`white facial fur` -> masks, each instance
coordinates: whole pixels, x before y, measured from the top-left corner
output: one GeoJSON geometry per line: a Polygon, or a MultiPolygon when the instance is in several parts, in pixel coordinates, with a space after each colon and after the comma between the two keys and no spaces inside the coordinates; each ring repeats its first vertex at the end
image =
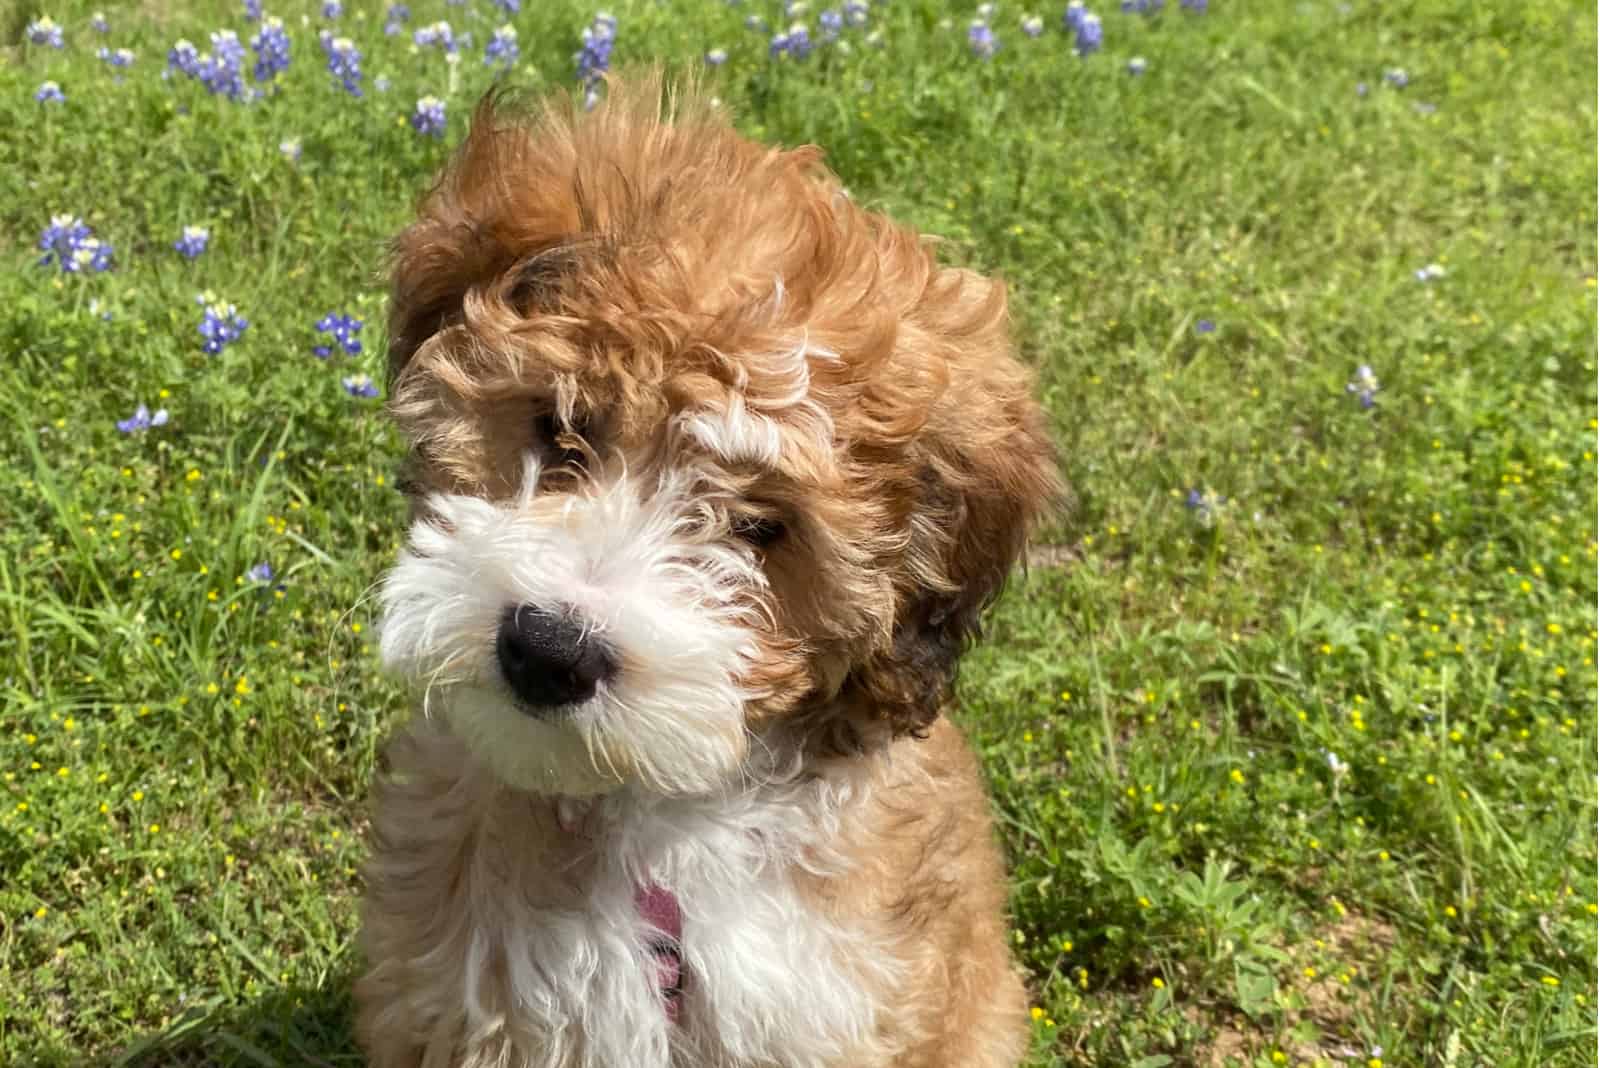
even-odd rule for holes
{"type": "Polygon", "coordinates": [[[381,652],[385,664],[425,685],[424,711],[439,714],[503,783],[543,793],[587,797],[632,782],[666,794],[717,790],[736,775],[748,747],[741,676],[756,651],[752,637],[764,578],[751,553],[719,536],[719,524],[698,504],[691,475],[669,473],[647,484],[625,475],[578,493],[535,495],[538,467],[530,462],[519,497],[499,504],[470,496],[436,495],[427,502],[432,514],[414,523],[409,545],[384,583],[381,652]],[[527,603],[549,611],[572,611],[614,653],[619,669],[590,699],[552,718],[536,719],[521,709],[500,675],[494,650],[497,627],[506,608],[527,603]]]}

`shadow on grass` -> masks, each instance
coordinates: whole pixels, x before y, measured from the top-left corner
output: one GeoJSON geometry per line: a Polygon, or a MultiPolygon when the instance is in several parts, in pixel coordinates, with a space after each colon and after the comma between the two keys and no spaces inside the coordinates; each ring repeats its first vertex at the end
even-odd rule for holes
{"type": "MultiPolygon", "coordinates": [[[[359,1068],[364,1064],[353,1033],[352,974],[334,973],[319,987],[290,988],[271,992],[244,1004],[191,1008],[164,1029],[142,1037],[89,1063],[95,1068],[293,1068],[359,1068]]],[[[60,1058],[33,1062],[36,1068],[78,1068],[86,1063],[81,1055],[66,1054],[60,1058]]]]}

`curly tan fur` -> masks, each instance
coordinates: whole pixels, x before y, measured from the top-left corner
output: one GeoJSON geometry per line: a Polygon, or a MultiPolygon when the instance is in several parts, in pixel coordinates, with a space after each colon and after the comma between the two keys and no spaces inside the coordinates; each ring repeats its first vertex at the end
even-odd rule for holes
{"type": "MultiPolygon", "coordinates": [[[[514,501],[528,452],[547,458],[539,492],[559,495],[620,471],[646,476],[695,453],[706,521],[731,532],[754,519],[781,522],[784,536],[762,549],[756,649],[747,678],[746,726],[769,747],[791,745],[806,782],[843,778],[872,785],[839,811],[830,846],[844,861],[825,876],[796,871],[793,886],[814,913],[881,946],[895,979],[876,978],[877,1036],[844,1068],[1014,1065],[1025,1037],[1022,995],[1005,947],[1003,878],[975,762],[956,730],[938,717],[965,644],[1060,487],[1029,374],[1011,354],[1004,286],[965,269],[942,266],[919,235],[853,203],[810,146],[786,151],[746,141],[693,89],[665,95],[658,77],[617,85],[593,114],[556,102],[523,116],[494,98],[479,107],[468,139],[395,246],[391,330],[392,411],[411,443],[416,514],[427,515],[426,491],[514,501]],[[749,434],[748,455],[684,426],[705,414],[749,434]]],[[[383,788],[366,946],[376,968],[360,989],[364,1038],[376,1065],[467,1064],[460,1035],[396,1033],[385,1015],[413,974],[385,959],[434,951],[441,909],[453,909],[477,818],[505,800],[438,810],[440,794],[383,788]],[[460,820],[463,838],[431,855],[409,828],[424,819],[460,820]],[[412,863],[399,886],[393,857],[412,863]]],[[[401,776],[464,775],[471,762],[426,734],[399,749],[401,776]]],[[[572,843],[533,834],[519,850],[571,851],[572,843]]],[[[507,1040],[504,1064],[545,1064],[507,1040]]]]}

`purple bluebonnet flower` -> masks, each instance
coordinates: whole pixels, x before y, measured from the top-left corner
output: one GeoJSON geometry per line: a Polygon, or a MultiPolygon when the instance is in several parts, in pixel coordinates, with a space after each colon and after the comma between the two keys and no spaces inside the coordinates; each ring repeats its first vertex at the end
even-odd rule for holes
{"type": "Polygon", "coordinates": [[[769,44],[769,58],[777,58],[787,53],[789,42],[789,36],[787,32],[779,32],[771,37],[769,44]]]}
{"type": "Polygon", "coordinates": [[[514,64],[520,55],[516,28],[508,23],[495,30],[486,46],[484,61],[485,65],[492,65],[498,63],[507,68],[514,64]]]}
{"type": "Polygon", "coordinates": [[[830,43],[838,38],[843,28],[844,20],[841,12],[834,9],[828,9],[819,13],[818,18],[821,39],[823,43],[830,43]]]}
{"type": "Polygon", "coordinates": [[[1368,84],[1363,81],[1356,83],[1356,93],[1358,97],[1364,98],[1368,95],[1369,89],[1368,84]]]}
{"type": "Polygon", "coordinates": [[[38,241],[38,248],[45,253],[37,263],[41,266],[48,266],[53,260],[64,274],[97,273],[110,269],[113,252],[112,246],[94,237],[90,228],[78,216],[54,215],[38,241]]]}
{"type": "Polygon", "coordinates": [[[1384,71],[1383,79],[1386,84],[1395,89],[1405,89],[1409,84],[1409,74],[1402,68],[1391,68],[1384,71]]]}
{"type": "Polygon", "coordinates": [[[1213,526],[1222,507],[1227,502],[1225,498],[1211,490],[1189,489],[1185,499],[1185,504],[1201,527],[1208,528],[1213,526]]]}
{"type": "Polygon", "coordinates": [[[168,52],[168,70],[177,70],[192,78],[198,78],[200,74],[200,55],[197,48],[186,39],[179,39],[168,52]]]}
{"type": "Polygon", "coordinates": [[[140,403],[130,418],[116,421],[116,427],[121,433],[126,434],[141,432],[150,428],[164,425],[168,422],[169,414],[166,409],[159,409],[152,414],[146,405],[140,403]]]}
{"type": "Polygon", "coordinates": [[[410,120],[412,126],[419,134],[440,137],[444,135],[447,123],[445,105],[443,100],[430,95],[422,97],[417,101],[414,112],[410,120]]]}
{"type": "Polygon", "coordinates": [[[258,584],[265,584],[270,583],[274,575],[274,571],[269,562],[262,561],[248,569],[245,576],[248,581],[258,584]]]}
{"type": "Polygon", "coordinates": [[[224,95],[232,99],[240,99],[246,96],[241,67],[246,50],[232,30],[221,30],[210,34],[212,52],[200,53],[192,43],[186,40],[179,40],[168,53],[168,69],[179,71],[192,79],[200,81],[213,94],[224,95]]]}
{"type": "Polygon", "coordinates": [[[53,258],[63,271],[68,271],[68,264],[73,252],[80,242],[92,236],[92,230],[78,217],[66,214],[53,215],[50,223],[42,233],[37,247],[45,253],[37,263],[41,266],[48,266],[53,258]]]}
{"type": "Polygon", "coordinates": [[[1122,12],[1128,14],[1137,14],[1152,15],[1160,12],[1164,6],[1164,0],[1122,0],[1121,7],[1122,12]]]}
{"type": "Polygon", "coordinates": [[[376,398],[379,394],[379,390],[370,377],[364,373],[358,375],[343,377],[342,382],[343,387],[352,397],[363,398],[376,398]]]}
{"type": "Polygon", "coordinates": [[[35,100],[41,103],[64,103],[66,98],[58,83],[48,80],[41,83],[34,94],[35,100]]]}
{"type": "Polygon", "coordinates": [[[340,0],[323,0],[321,7],[321,15],[324,20],[335,20],[340,18],[343,13],[343,6],[340,0]]]}
{"type": "Polygon", "coordinates": [[[408,4],[396,2],[388,5],[385,12],[385,24],[382,30],[386,36],[394,36],[400,32],[402,24],[409,21],[411,12],[408,4]]]}
{"type": "Polygon", "coordinates": [[[846,0],[843,6],[843,13],[846,24],[853,28],[862,28],[867,24],[869,17],[869,7],[865,0],[846,0]]]}
{"type": "Polygon", "coordinates": [[[262,18],[262,13],[261,0],[243,0],[244,17],[247,22],[259,22],[262,18]]]}
{"type": "Polygon", "coordinates": [[[974,56],[986,60],[992,58],[999,47],[999,43],[991,27],[981,20],[974,20],[969,27],[968,36],[969,46],[974,56]]]}
{"type": "Polygon", "coordinates": [[[446,53],[454,53],[458,46],[450,24],[442,20],[416,30],[413,35],[413,42],[420,47],[436,46],[446,53]]]}
{"type": "Polygon", "coordinates": [[[120,48],[112,50],[102,46],[96,50],[96,57],[110,66],[114,69],[128,69],[135,59],[135,54],[132,50],[125,48],[120,48]]]}
{"type": "Polygon", "coordinates": [[[194,226],[185,226],[179,239],[172,246],[187,259],[192,260],[196,259],[206,250],[209,240],[209,231],[206,227],[194,226]]]}
{"type": "Polygon", "coordinates": [[[521,7],[521,0],[494,0],[494,4],[509,16],[514,16],[520,13],[521,7]]]}
{"type": "Polygon", "coordinates": [[[208,63],[203,55],[199,78],[211,93],[238,100],[246,94],[242,73],[242,64],[246,50],[233,30],[222,30],[213,32],[210,36],[212,47],[208,63]]]}
{"type": "Polygon", "coordinates": [[[36,45],[60,49],[64,47],[63,27],[48,16],[43,16],[27,25],[25,33],[29,42],[36,45]]]}
{"type": "Polygon", "coordinates": [[[324,341],[313,348],[313,353],[324,360],[333,354],[335,347],[351,356],[359,355],[362,351],[362,343],[356,336],[363,329],[364,321],[355,317],[331,311],[316,322],[315,329],[320,334],[331,335],[331,343],[324,341]]]}
{"type": "Polygon", "coordinates": [[[1447,273],[1445,268],[1437,263],[1431,263],[1414,272],[1414,277],[1420,282],[1426,283],[1443,278],[1447,273]]]}
{"type": "Polygon", "coordinates": [[[1346,392],[1357,397],[1363,409],[1371,409],[1375,403],[1375,394],[1382,389],[1373,370],[1369,365],[1360,365],[1356,370],[1354,379],[1346,385],[1346,392]]]}
{"type": "Polygon", "coordinates": [[[767,27],[766,21],[759,15],[753,13],[745,17],[744,24],[745,28],[750,31],[765,34],[767,27]]]}
{"type": "Polygon", "coordinates": [[[1127,64],[1127,71],[1130,76],[1139,76],[1145,73],[1148,65],[1146,59],[1142,56],[1135,56],[1130,58],[1127,64]]]}
{"type": "Polygon", "coordinates": [[[325,29],[320,36],[320,41],[328,62],[328,70],[351,96],[362,97],[361,83],[362,75],[360,64],[363,55],[349,37],[335,37],[325,29]]]}
{"type": "Polygon", "coordinates": [[[109,24],[103,12],[96,11],[91,17],[89,23],[92,30],[99,33],[104,34],[109,32],[109,24]]]}
{"type": "Polygon", "coordinates": [[[707,65],[714,67],[719,67],[726,63],[728,56],[726,49],[717,48],[708,51],[704,56],[704,60],[707,65]]]}
{"type": "Polygon", "coordinates": [[[1037,38],[1042,34],[1044,27],[1044,22],[1042,18],[1036,15],[1028,15],[1021,18],[1020,27],[1025,35],[1031,38],[1037,38]]]}
{"type": "Polygon", "coordinates": [[[203,317],[198,329],[203,341],[203,350],[210,355],[216,355],[245,332],[249,325],[248,320],[238,314],[235,305],[221,302],[210,292],[197,296],[196,300],[203,310],[203,317]]]}
{"type": "Polygon", "coordinates": [[[291,43],[280,18],[269,17],[264,20],[260,30],[251,38],[250,46],[257,56],[253,76],[259,82],[270,81],[275,75],[289,68],[291,43]]]}
{"type": "Polygon", "coordinates": [[[574,58],[577,65],[576,75],[579,80],[591,86],[608,70],[616,34],[616,19],[608,13],[602,12],[595,15],[590,26],[583,30],[581,36],[582,46],[574,58]]]}
{"type": "Polygon", "coordinates": [[[804,23],[797,23],[791,25],[788,35],[788,54],[799,60],[805,60],[811,53],[815,47],[808,28],[804,23]]]}
{"type": "Polygon", "coordinates": [[[1180,0],[1180,6],[1184,9],[1199,14],[1205,14],[1208,9],[1208,0],[1180,0]]]}
{"type": "Polygon", "coordinates": [[[100,273],[110,269],[114,249],[110,244],[93,237],[86,237],[77,243],[70,258],[64,263],[63,268],[67,273],[100,273]]]}
{"type": "Polygon", "coordinates": [[[1075,34],[1075,49],[1078,55],[1085,56],[1101,49],[1103,39],[1103,28],[1099,16],[1086,11],[1079,20],[1075,34]]]}
{"type": "Polygon", "coordinates": [[[1062,19],[1063,30],[1076,34],[1082,19],[1088,12],[1082,0],[1070,0],[1064,11],[1062,19]]]}
{"type": "Polygon", "coordinates": [[[1196,334],[1203,335],[1208,335],[1214,333],[1217,328],[1216,322],[1208,318],[1203,318],[1196,322],[1194,329],[1196,334]]]}
{"type": "Polygon", "coordinates": [[[302,143],[297,137],[281,141],[278,147],[281,155],[291,163],[298,163],[302,153],[302,143]]]}

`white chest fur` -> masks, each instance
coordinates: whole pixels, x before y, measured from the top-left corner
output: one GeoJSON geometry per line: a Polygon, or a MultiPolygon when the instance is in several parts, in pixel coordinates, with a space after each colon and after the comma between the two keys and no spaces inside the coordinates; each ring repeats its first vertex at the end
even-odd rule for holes
{"type": "Polygon", "coordinates": [[[420,723],[391,750],[395,775],[377,791],[364,946],[372,969],[360,987],[362,1027],[376,1050],[395,1050],[390,1063],[447,1068],[732,1068],[829,1066],[862,1062],[879,1044],[883,995],[899,984],[892,955],[872,931],[827,916],[801,882],[842,875],[843,860],[829,847],[862,797],[850,784],[809,783],[762,787],[720,799],[666,800],[622,792],[566,812],[582,824],[565,830],[551,801],[498,787],[447,734],[420,723]],[[678,1022],[667,1019],[649,952],[650,930],[635,903],[635,890],[651,882],[672,891],[682,910],[683,993],[678,1022]]]}

